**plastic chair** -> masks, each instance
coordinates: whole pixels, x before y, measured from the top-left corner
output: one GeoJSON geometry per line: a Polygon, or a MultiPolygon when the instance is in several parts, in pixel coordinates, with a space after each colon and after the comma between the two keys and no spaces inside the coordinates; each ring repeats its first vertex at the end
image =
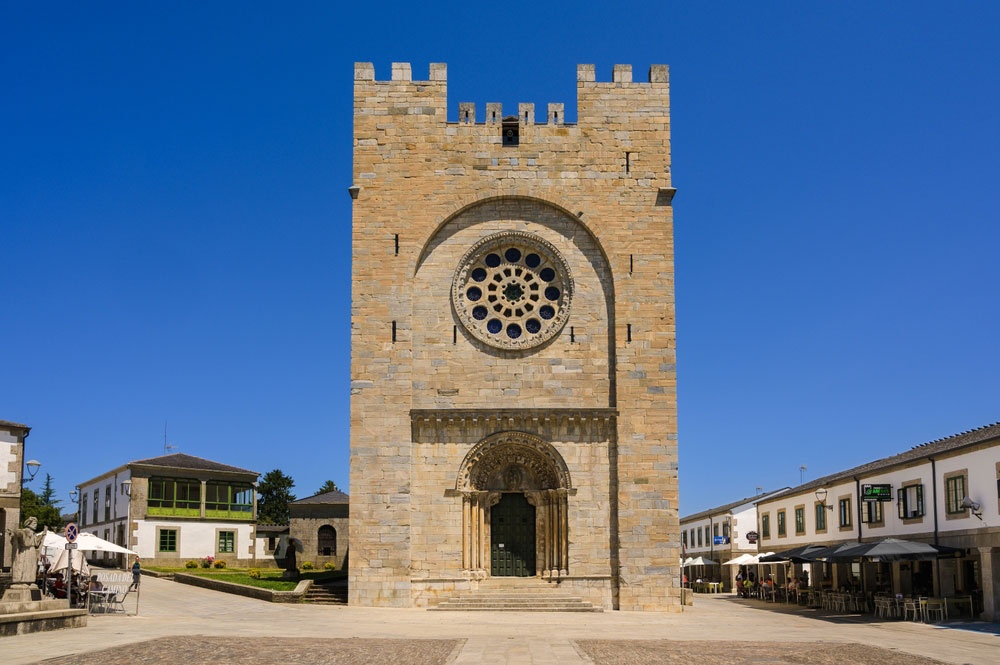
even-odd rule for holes
{"type": "Polygon", "coordinates": [[[926,599],[924,606],[924,621],[929,622],[933,621],[935,616],[940,618],[937,620],[944,621],[946,618],[946,613],[945,602],[941,599],[926,599]]]}

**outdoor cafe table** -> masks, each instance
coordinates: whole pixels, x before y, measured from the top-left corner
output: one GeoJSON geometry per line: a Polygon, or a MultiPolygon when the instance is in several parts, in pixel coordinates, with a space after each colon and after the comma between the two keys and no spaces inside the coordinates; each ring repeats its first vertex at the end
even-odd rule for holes
{"type": "Polygon", "coordinates": [[[973,604],[971,595],[959,595],[957,596],[945,596],[943,599],[945,603],[945,616],[948,617],[949,611],[949,605],[960,605],[968,607],[968,615],[971,619],[973,616],[973,604]]]}
{"type": "Polygon", "coordinates": [[[104,590],[91,590],[88,594],[88,599],[89,603],[88,608],[91,613],[102,612],[106,612],[110,606],[110,600],[116,593],[112,590],[106,589],[104,590]]]}

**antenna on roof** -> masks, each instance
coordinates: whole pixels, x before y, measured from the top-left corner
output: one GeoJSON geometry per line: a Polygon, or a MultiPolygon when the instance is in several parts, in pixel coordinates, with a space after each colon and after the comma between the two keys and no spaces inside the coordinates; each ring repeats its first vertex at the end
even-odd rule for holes
{"type": "Polygon", "coordinates": [[[755,490],[756,495],[759,495],[763,493],[763,487],[759,486],[757,486],[756,485],[755,490]]]}
{"type": "Polygon", "coordinates": [[[164,426],[164,454],[166,455],[171,451],[176,450],[176,446],[167,443],[167,422],[165,419],[164,426]]]}
{"type": "Polygon", "coordinates": [[[807,469],[807,466],[803,464],[799,467],[800,477],[800,483],[801,485],[804,481],[804,473],[807,469]]]}

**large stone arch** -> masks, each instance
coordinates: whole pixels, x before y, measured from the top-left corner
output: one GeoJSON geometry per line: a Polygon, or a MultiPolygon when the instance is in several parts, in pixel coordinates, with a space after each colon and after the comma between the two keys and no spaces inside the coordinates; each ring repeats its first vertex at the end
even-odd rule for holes
{"type": "Polygon", "coordinates": [[[535,507],[536,576],[551,579],[568,575],[568,522],[569,497],[573,492],[571,477],[565,461],[552,444],[534,435],[516,431],[505,431],[488,436],[473,447],[464,458],[457,475],[456,490],[463,500],[462,572],[471,578],[482,579],[490,575],[490,511],[500,500],[504,493],[523,493],[528,502],[535,507]]]}

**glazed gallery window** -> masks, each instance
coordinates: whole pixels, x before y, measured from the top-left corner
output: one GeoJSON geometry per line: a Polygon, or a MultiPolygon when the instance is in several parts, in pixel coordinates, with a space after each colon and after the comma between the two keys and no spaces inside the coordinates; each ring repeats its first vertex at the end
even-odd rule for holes
{"type": "Polygon", "coordinates": [[[946,512],[949,514],[956,514],[963,513],[967,510],[961,506],[966,495],[966,480],[964,475],[958,475],[946,478],[946,512]]]}
{"type": "Polygon", "coordinates": [[[826,522],[826,506],[822,503],[817,503],[815,506],[815,513],[816,531],[821,532],[826,531],[827,527],[826,522]]]}
{"type": "Polygon", "coordinates": [[[218,481],[207,481],[206,486],[206,517],[252,518],[254,497],[252,485],[243,483],[229,483],[218,481]]]}
{"type": "Polygon", "coordinates": [[[177,552],[177,530],[173,529],[161,529],[158,534],[158,551],[163,552],[177,552]]]}
{"type": "Polygon", "coordinates": [[[851,498],[844,498],[839,500],[839,526],[843,528],[851,527],[852,523],[852,519],[851,498]]]}
{"type": "Polygon", "coordinates": [[[777,533],[778,537],[782,537],[786,535],[786,514],[784,510],[782,510],[777,512],[777,533]]]}
{"type": "Polygon", "coordinates": [[[800,535],[804,534],[806,529],[805,524],[804,511],[804,507],[795,507],[795,530],[797,535],[800,535]]]}
{"type": "Polygon", "coordinates": [[[235,531],[218,531],[218,547],[217,549],[218,553],[231,553],[235,552],[235,531]]]}
{"type": "Polygon", "coordinates": [[[149,484],[148,513],[152,515],[200,516],[201,502],[201,482],[193,479],[178,479],[159,477],[150,477],[149,484]]]}
{"type": "Polygon", "coordinates": [[[770,538],[770,514],[763,514],[761,517],[761,534],[762,538],[770,538]]]}
{"type": "Polygon", "coordinates": [[[921,517],[925,514],[923,496],[923,486],[919,484],[903,487],[897,490],[897,498],[898,514],[901,519],[912,519],[921,517]]]}

